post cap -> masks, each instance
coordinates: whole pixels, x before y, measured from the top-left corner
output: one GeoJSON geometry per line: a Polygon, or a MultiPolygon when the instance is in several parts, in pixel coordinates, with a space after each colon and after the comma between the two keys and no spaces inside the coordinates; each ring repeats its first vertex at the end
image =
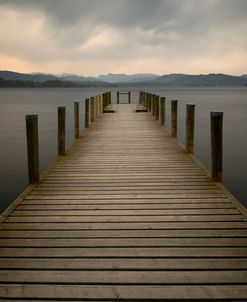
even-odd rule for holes
{"type": "Polygon", "coordinates": [[[223,116],[223,112],[213,111],[211,111],[210,114],[212,117],[222,117],[223,116]]]}
{"type": "Polygon", "coordinates": [[[25,116],[26,120],[34,120],[38,119],[38,115],[36,114],[29,114],[31,115],[27,115],[25,116]]]}

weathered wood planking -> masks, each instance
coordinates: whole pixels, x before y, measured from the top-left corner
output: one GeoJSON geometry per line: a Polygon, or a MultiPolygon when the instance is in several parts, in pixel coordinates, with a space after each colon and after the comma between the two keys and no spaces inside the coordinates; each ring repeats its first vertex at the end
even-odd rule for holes
{"type": "Polygon", "coordinates": [[[0,230],[0,300],[11,301],[123,301],[181,301],[185,300],[190,301],[247,301],[247,219],[244,208],[221,186],[211,181],[206,173],[196,161],[179,147],[175,139],[165,134],[164,130],[149,112],[135,112],[136,105],[114,105],[115,114],[106,114],[87,129],[76,143],[67,156],[59,159],[37,186],[33,187],[28,194],[22,196],[13,210],[2,222],[0,230]]]}

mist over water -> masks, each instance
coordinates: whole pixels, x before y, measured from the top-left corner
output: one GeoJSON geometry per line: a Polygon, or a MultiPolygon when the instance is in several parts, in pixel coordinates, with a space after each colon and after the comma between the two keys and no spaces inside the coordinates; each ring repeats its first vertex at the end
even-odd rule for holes
{"type": "MultiPolygon", "coordinates": [[[[166,130],[170,131],[170,100],[175,99],[179,100],[178,109],[179,113],[178,134],[178,143],[185,144],[185,121],[186,103],[196,103],[195,148],[195,156],[210,170],[210,111],[224,111],[224,185],[247,207],[247,187],[245,183],[247,178],[247,166],[246,162],[247,152],[247,144],[246,140],[247,130],[247,88],[160,88],[156,87],[122,88],[61,88],[37,89],[28,88],[0,89],[0,211],[4,210],[28,185],[25,124],[25,114],[39,114],[39,122],[40,165],[42,172],[55,161],[57,152],[57,106],[66,106],[67,114],[66,118],[67,134],[67,147],[73,143],[73,101],[80,101],[80,126],[82,132],[84,127],[84,99],[111,90],[113,102],[116,102],[116,91],[132,91],[132,100],[137,102],[139,89],[150,92],[166,97],[166,130]]],[[[127,96],[121,96],[119,101],[127,103],[127,96]]]]}

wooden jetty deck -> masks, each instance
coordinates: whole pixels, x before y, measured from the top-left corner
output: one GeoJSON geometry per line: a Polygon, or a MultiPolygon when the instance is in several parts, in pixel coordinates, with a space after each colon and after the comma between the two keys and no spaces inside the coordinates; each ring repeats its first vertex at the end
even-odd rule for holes
{"type": "Polygon", "coordinates": [[[116,112],[105,114],[83,133],[66,156],[60,158],[39,183],[18,199],[10,211],[6,212],[0,230],[0,300],[11,301],[154,301],[247,301],[247,221],[245,209],[220,185],[210,180],[205,170],[177,144],[176,139],[169,136],[148,112],[135,113],[135,104],[113,105],[116,112]]]}

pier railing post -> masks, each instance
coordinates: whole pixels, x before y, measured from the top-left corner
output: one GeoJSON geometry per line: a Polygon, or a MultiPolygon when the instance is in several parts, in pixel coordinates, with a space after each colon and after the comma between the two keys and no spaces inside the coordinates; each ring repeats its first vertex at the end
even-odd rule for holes
{"type": "Polygon", "coordinates": [[[90,110],[89,105],[89,100],[88,97],[85,101],[85,128],[88,128],[89,126],[89,114],[90,110]]]}
{"type": "Polygon", "coordinates": [[[146,91],[144,94],[145,110],[146,109],[147,111],[148,103],[148,97],[147,99],[148,95],[146,91]]]}
{"type": "Polygon", "coordinates": [[[102,112],[103,112],[105,108],[106,100],[105,93],[103,93],[102,98],[102,112]]]}
{"type": "Polygon", "coordinates": [[[79,137],[79,102],[74,102],[74,135],[75,139],[78,139],[79,137]]]}
{"type": "Polygon", "coordinates": [[[176,100],[172,100],[171,103],[171,136],[173,137],[177,137],[177,107],[178,101],[176,100]]]}
{"type": "Polygon", "coordinates": [[[103,114],[103,95],[100,95],[100,115],[103,114]]]}
{"type": "Polygon", "coordinates": [[[222,182],[223,176],[223,112],[212,112],[210,113],[211,119],[211,145],[212,167],[212,180],[216,181],[217,182],[222,182]]]}
{"type": "Polygon", "coordinates": [[[152,94],[148,93],[148,112],[151,112],[151,95],[152,94]]]}
{"type": "Polygon", "coordinates": [[[159,120],[159,104],[160,96],[156,95],[155,98],[155,119],[158,120],[159,120]]]}
{"type": "Polygon", "coordinates": [[[111,104],[112,103],[111,96],[111,92],[109,90],[108,95],[108,104],[111,104]]]}
{"type": "Polygon", "coordinates": [[[66,107],[58,107],[58,155],[65,155],[66,143],[65,144],[66,136],[66,107]]]}
{"type": "Polygon", "coordinates": [[[94,107],[94,121],[96,121],[97,117],[97,97],[95,97],[97,96],[93,97],[94,107]]]}
{"type": "Polygon", "coordinates": [[[153,94],[151,94],[151,114],[154,115],[155,113],[155,95],[153,94]]]}
{"type": "Polygon", "coordinates": [[[186,152],[189,153],[193,154],[194,152],[194,134],[195,116],[195,104],[186,104],[186,152]]]}
{"type": "Polygon", "coordinates": [[[164,126],[165,118],[165,97],[160,97],[159,104],[159,122],[161,126],[164,126]]]}
{"type": "Polygon", "coordinates": [[[129,90],[128,95],[128,104],[132,103],[131,102],[131,92],[129,90]]]}
{"type": "Polygon", "coordinates": [[[117,104],[121,103],[120,102],[120,94],[118,90],[117,92],[117,104]]]}
{"type": "Polygon", "coordinates": [[[38,182],[39,182],[39,150],[38,129],[38,115],[26,115],[26,130],[27,146],[28,166],[29,184],[34,184],[38,182]]]}
{"type": "Polygon", "coordinates": [[[90,109],[91,107],[90,114],[90,123],[94,122],[94,115],[95,108],[94,104],[95,106],[94,101],[94,97],[90,97],[90,109]]]}
{"type": "Polygon", "coordinates": [[[97,118],[100,118],[100,95],[98,95],[97,98],[97,118]]]}

